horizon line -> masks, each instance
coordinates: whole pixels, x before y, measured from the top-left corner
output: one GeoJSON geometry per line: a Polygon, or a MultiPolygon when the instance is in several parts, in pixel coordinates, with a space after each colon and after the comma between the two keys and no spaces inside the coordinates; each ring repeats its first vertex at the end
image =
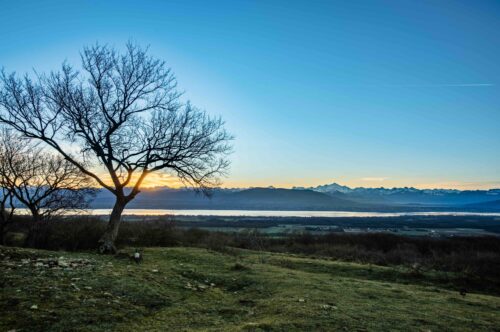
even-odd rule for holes
{"type": "MultiPolygon", "coordinates": [[[[282,189],[297,190],[312,189],[323,186],[328,186],[334,184],[351,189],[363,188],[366,189],[404,189],[404,188],[420,190],[442,190],[465,191],[479,191],[500,190],[500,184],[487,189],[476,188],[472,189],[449,188],[439,187],[423,187],[423,188],[412,186],[355,186],[343,185],[336,183],[330,183],[321,185],[313,186],[293,186],[289,187],[283,186],[276,186],[270,185],[266,186],[261,185],[253,186],[217,186],[208,189],[224,189],[228,190],[235,189],[239,189],[243,190],[250,189],[262,188],[267,189],[282,189]]],[[[178,186],[158,185],[156,186],[147,186],[142,188],[142,190],[153,189],[163,189],[161,188],[178,190],[181,189],[195,189],[195,187],[185,186],[178,186]]],[[[106,188],[100,187],[92,187],[98,189],[104,189],[106,188]]],[[[133,187],[124,187],[130,189],[133,187]]]]}

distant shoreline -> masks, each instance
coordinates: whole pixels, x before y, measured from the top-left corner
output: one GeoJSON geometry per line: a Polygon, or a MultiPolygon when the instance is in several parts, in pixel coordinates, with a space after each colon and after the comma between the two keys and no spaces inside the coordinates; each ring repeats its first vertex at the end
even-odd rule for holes
{"type": "MultiPolygon", "coordinates": [[[[408,212],[377,212],[355,211],[329,211],[307,210],[219,210],[197,209],[125,209],[122,216],[149,217],[173,216],[226,217],[278,217],[311,218],[315,217],[334,218],[354,218],[399,217],[439,216],[475,216],[500,217],[500,212],[480,212],[448,211],[430,211],[408,212]]],[[[84,211],[68,211],[65,215],[79,215],[106,216],[111,213],[111,209],[89,209],[84,211]]],[[[23,209],[18,209],[21,214],[29,213],[23,209]]]]}

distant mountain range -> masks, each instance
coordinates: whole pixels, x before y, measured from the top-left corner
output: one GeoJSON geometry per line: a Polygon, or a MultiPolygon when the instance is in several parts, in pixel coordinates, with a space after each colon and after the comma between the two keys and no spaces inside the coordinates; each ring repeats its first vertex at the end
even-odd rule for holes
{"type": "MultiPolygon", "coordinates": [[[[352,188],[334,183],[310,188],[296,187],[292,189],[269,188],[238,188],[228,189],[220,188],[212,190],[212,197],[208,198],[190,189],[181,189],[163,188],[145,189],[126,207],[131,208],[156,209],[236,209],[259,210],[315,210],[376,211],[461,211],[492,212],[500,211],[500,189],[484,190],[469,190],[463,191],[442,189],[422,190],[414,188],[352,188]]],[[[115,198],[105,190],[100,190],[96,198],[91,205],[92,208],[111,208],[115,198]]]]}
{"type": "Polygon", "coordinates": [[[361,187],[355,188],[351,188],[333,183],[334,184],[324,185],[308,189],[321,192],[330,195],[336,195],[341,192],[349,199],[354,201],[374,204],[397,205],[405,205],[416,206],[420,205],[429,206],[454,206],[471,205],[490,202],[489,206],[496,206],[495,201],[500,200],[500,189],[482,190],[464,190],[464,191],[453,189],[417,189],[412,187],[392,188],[367,188],[361,187]]]}

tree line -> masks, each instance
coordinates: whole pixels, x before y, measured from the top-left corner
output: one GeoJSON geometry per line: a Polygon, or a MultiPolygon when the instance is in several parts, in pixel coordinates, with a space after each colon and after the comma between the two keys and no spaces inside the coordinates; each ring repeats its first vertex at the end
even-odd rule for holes
{"type": "Polygon", "coordinates": [[[11,218],[15,200],[22,202],[30,211],[37,222],[62,209],[81,208],[88,201],[90,187],[103,187],[115,196],[115,201],[106,229],[99,242],[99,252],[104,253],[116,253],[115,241],[118,234],[122,213],[128,203],[140,193],[142,184],[149,174],[156,172],[167,172],[186,184],[207,194],[210,188],[219,184],[221,175],[225,175],[229,165],[227,157],[230,152],[232,136],[226,131],[223,119],[209,115],[204,111],[183,100],[174,74],[165,62],[150,55],[148,49],[129,42],[121,53],[111,46],[98,44],[83,48],[81,54],[81,67],[77,69],[64,61],[60,70],[49,73],[19,76],[15,72],[7,73],[3,68],[0,74],[0,124],[4,125],[1,167],[3,196],[0,203],[3,208],[2,220],[11,218]],[[51,186],[59,189],[50,191],[51,186]]]}

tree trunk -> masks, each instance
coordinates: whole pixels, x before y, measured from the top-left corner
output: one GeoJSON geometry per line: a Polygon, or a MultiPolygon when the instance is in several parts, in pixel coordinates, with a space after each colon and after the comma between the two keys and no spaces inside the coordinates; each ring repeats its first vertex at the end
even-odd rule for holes
{"type": "Polygon", "coordinates": [[[32,214],[32,224],[29,228],[27,237],[25,242],[28,247],[35,247],[36,245],[36,238],[38,234],[39,229],[41,220],[41,217],[38,210],[35,208],[29,208],[32,214]]]}
{"type": "Polygon", "coordinates": [[[2,203],[0,203],[0,245],[4,245],[4,241],[6,229],[7,221],[7,214],[5,210],[5,205],[2,203]]]}
{"type": "Polygon", "coordinates": [[[99,253],[104,254],[108,253],[112,254],[116,253],[115,241],[118,235],[119,227],[121,220],[121,216],[124,209],[127,203],[125,199],[116,198],[115,204],[111,213],[109,221],[105,231],[103,235],[99,241],[99,253]]]}
{"type": "Polygon", "coordinates": [[[3,220],[0,220],[0,245],[4,245],[5,241],[4,243],[5,235],[5,224],[3,220]]]}

